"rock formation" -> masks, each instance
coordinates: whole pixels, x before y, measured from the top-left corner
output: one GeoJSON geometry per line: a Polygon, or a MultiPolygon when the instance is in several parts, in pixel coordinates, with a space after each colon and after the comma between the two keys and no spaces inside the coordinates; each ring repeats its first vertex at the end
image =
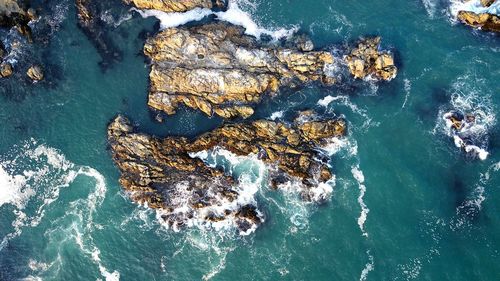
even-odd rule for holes
{"type": "MultiPolygon", "coordinates": [[[[476,13],[469,11],[458,11],[457,17],[460,21],[470,26],[483,30],[487,31],[500,32],[500,18],[498,15],[487,13],[476,13]]],[[[481,0],[481,4],[485,7],[489,7],[498,0],[481,0]]]]}
{"type": "Polygon", "coordinates": [[[332,138],[342,136],[345,132],[345,123],[342,119],[324,120],[307,120],[290,125],[264,120],[238,124],[228,124],[191,140],[181,137],[168,137],[161,139],[133,132],[133,128],[125,117],[119,116],[110,123],[108,130],[108,137],[114,160],[121,172],[120,183],[134,201],[159,210],[164,221],[174,228],[197,221],[209,224],[213,222],[229,221],[243,233],[255,228],[261,221],[262,217],[253,204],[241,200],[238,187],[238,181],[225,174],[221,170],[208,166],[201,160],[192,154],[221,147],[239,156],[256,155],[264,162],[276,168],[269,176],[272,185],[276,187],[289,180],[297,179],[302,182],[303,188],[301,194],[304,200],[322,200],[315,195],[318,184],[329,180],[332,176],[326,164],[327,159],[317,148],[332,138]]]}
{"type": "Polygon", "coordinates": [[[35,82],[37,82],[43,80],[44,76],[43,71],[41,67],[37,65],[32,65],[27,71],[27,76],[35,82]]]}
{"type": "Polygon", "coordinates": [[[210,9],[215,8],[223,8],[225,4],[223,0],[216,0],[218,1],[210,0],[185,0],[181,1],[177,0],[124,0],[125,3],[132,5],[139,9],[151,9],[158,10],[166,12],[185,12],[192,9],[197,8],[206,8],[210,9]]]}
{"type": "Polygon", "coordinates": [[[394,78],[397,74],[397,68],[394,63],[394,58],[388,51],[379,51],[380,47],[380,37],[375,37],[371,38],[362,39],[357,45],[344,59],[348,66],[349,70],[354,77],[362,79],[368,77],[380,80],[384,80],[388,81],[394,78]]]}
{"type": "Polygon", "coordinates": [[[20,33],[26,36],[31,41],[31,29],[28,25],[29,21],[31,20],[30,15],[25,9],[21,1],[15,0],[0,0],[0,27],[7,28],[16,27],[20,33]]]}
{"type": "MultiPolygon", "coordinates": [[[[152,61],[150,76],[149,106],[172,115],[181,104],[199,110],[210,116],[214,114],[226,118],[241,116],[245,118],[253,114],[253,105],[261,100],[264,95],[277,92],[280,87],[296,85],[318,80],[333,83],[324,73],[325,66],[334,62],[331,53],[320,51],[301,51],[297,48],[283,48],[263,46],[252,37],[245,35],[243,28],[223,23],[214,23],[200,26],[172,28],[164,30],[146,42],[144,52],[152,61]]],[[[310,42],[306,48],[311,49],[310,42]]]]}
{"type": "Polygon", "coordinates": [[[96,48],[102,60],[99,65],[104,69],[114,63],[121,60],[122,56],[121,52],[111,39],[105,29],[106,23],[102,20],[100,14],[102,9],[101,4],[102,6],[105,2],[94,0],[75,0],[77,10],[78,24],[79,27],[96,48]]]}
{"type": "Polygon", "coordinates": [[[488,7],[492,5],[496,0],[480,0],[481,4],[485,7],[488,7]]]}
{"type": "Polygon", "coordinates": [[[0,77],[8,77],[12,75],[13,73],[13,68],[11,64],[6,62],[2,62],[0,65],[0,77]]]}

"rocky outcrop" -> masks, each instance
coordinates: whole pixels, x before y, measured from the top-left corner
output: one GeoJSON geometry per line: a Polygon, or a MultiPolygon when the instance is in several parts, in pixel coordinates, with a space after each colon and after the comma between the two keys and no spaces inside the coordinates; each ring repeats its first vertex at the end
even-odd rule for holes
{"type": "Polygon", "coordinates": [[[40,81],[44,79],[44,76],[42,68],[38,65],[32,65],[27,71],[27,75],[32,81],[36,82],[40,81]]]}
{"type": "Polygon", "coordinates": [[[12,75],[13,73],[13,68],[11,64],[6,62],[2,62],[0,65],[0,77],[8,77],[12,75]]]}
{"type": "Polygon", "coordinates": [[[185,12],[197,8],[206,8],[210,9],[215,8],[222,8],[226,5],[224,0],[185,0],[181,1],[177,0],[124,0],[125,3],[132,5],[139,9],[151,9],[158,10],[166,12],[185,12]]]}
{"type": "Polygon", "coordinates": [[[173,228],[196,222],[209,224],[213,222],[228,221],[237,227],[243,233],[252,229],[261,222],[262,218],[254,205],[240,198],[237,179],[232,178],[219,169],[208,166],[193,154],[217,148],[222,148],[240,156],[254,155],[275,168],[271,170],[269,177],[272,184],[277,187],[289,180],[299,179],[304,187],[301,193],[304,200],[319,200],[315,195],[317,186],[321,183],[329,180],[332,176],[326,164],[327,159],[317,148],[332,138],[342,136],[345,132],[345,123],[342,119],[326,120],[308,120],[291,125],[263,120],[239,124],[228,124],[191,140],[181,137],[168,137],[160,139],[143,134],[135,133],[128,120],[119,115],[108,126],[108,137],[114,160],[121,172],[120,183],[134,201],[159,210],[164,221],[173,228]]]}
{"type": "MultiPolygon", "coordinates": [[[[325,74],[324,69],[326,65],[333,63],[333,57],[330,53],[321,51],[304,51],[297,48],[283,48],[264,46],[254,38],[246,35],[241,27],[223,23],[215,23],[200,26],[173,28],[166,29],[146,42],[144,52],[151,60],[149,106],[169,114],[174,114],[177,108],[182,105],[199,110],[210,116],[214,114],[226,118],[241,116],[245,118],[253,114],[253,105],[261,100],[264,95],[275,93],[280,87],[297,85],[318,80],[333,83],[325,74]]],[[[313,49],[310,41],[301,48],[313,49]]]]}
{"type": "Polygon", "coordinates": [[[480,0],[481,4],[485,7],[488,7],[492,5],[496,0],[480,0]]]}
{"type": "Polygon", "coordinates": [[[107,25],[102,19],[100,14],[103,10],[101,6],[104,2],[96,0],[75,0],[78,20],[78,26],[92,43],[95,47],[101,57],[102,61],[99,63],[103,70],[122,59],[122,53],[119,49],[113,42],[105,29],[107,25]]]}
{"type": "MultiPolygon", "coordinates": [[[[500,32],[500,18],[498,15],[487,13],[477,13],[470,11],[459,11],[457,15],[458,20],[467,25],[487,31],[500,32]]],[[[481,0],[480,3],[485,7],[489,7],[498,0],[481,0]]]]}
{"type": "Polygon", "coordinates": [[[472,27],[479,28],[483,30],[488,31],[500,32],[500,18],[496,15],[485,13],[476,14],[476,13],[468,11],[459,11],[457,18],[462,22],[472,27]]]}
{"type": "Polygon", "coordinates": [[[379,80],[384,80],[388,81],[393,79],[397,74],[397,68],[395,65],[393,55],[387,51],[380,51],[380,45],[381,37],[375,37],[373,38],[368,38],[360,40],[355,48],[352,49],[350,53],[346,56],[344,58],[348,66],[350,73],[356,78],[362,79],[367,77],[379,80]]]}
{"type": "Polygon", "coordinates": [[[0,27],[7,28],[16,27],[19,32],[27,37],[31,42],[31,28],[27,25],[31,19],[30,17],[31,13],[28,13],[23,5],[22,6],[23,2],[15,0],[0,0],[0,27]]]}

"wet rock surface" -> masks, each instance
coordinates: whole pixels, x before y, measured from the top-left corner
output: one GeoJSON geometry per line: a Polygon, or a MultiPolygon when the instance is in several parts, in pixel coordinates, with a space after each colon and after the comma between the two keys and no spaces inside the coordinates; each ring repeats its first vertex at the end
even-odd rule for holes
{"type": "MultiPolygon", "coordinates": [[[[467,25],[487,31],[500,32],[500,17],[494,14],[486,13],[477,13],[469,11],[459,11],[457,15],[458,20],[467,25]]],[[[485,7],[489,7],[498,0],[481,0],[481,4],[485,7]]]]}
{"type": "Polygon", "coordinates": [[[158,10],[166,12],[185,12],[197,8],[206,8],[210,9],[215,8],[223,8],[225,4],[224,1],[204,0],[185,0],[181,1],[177,0],[123,0],[127,4],[132,5],[139,9],[151,9],[158,10]]]}
{"type": "Polygon", "coordinates": [[[27,71],[27,73],[26,73],[29,78],[35,82],[36,82],[40,81],[44,79],[44,74],[42,68],[38,65],[32,65],[27,71]]]}
{"type": "Polygon", "coordinates": [[[172,28],[166,29],[147,41],[143,52],[151,59],[150,88],[148,103],[150,107],[173,115],[181,104],[199,110],[210,116],[216,115],[226,118],[251,116],[254,112],[252,107],[261,100],[264,95],[275,93],[280,87],[300,85],[312,81],[322,80],[332,84],[332,79],[327,79],[324,70],[325,66],[333,63],[333,57],[330,53],[321,51],[304,51],[313,49],[312,42],[306,41],[300,44],[302,51],[297,48],[283,48],[272,46],[264,46],[253,37],[245,35],[243,28],[224,23],[214,23],[200,26],[172,28]]]}
{"type": "Polygon", "coordinates": [[[397,68],[395,65],[393,56],[389,51],[380,51],[380,45],[381,37],[374,37],[372,38],[367,38],[360,40],[347,56],[344,57],[350,72],[355,78],[359,78],[361,79],[369,77],[378,80],[382,80],[389,81],[396,77],[397,73],[397,68]]]}
{"type": "Polygon", "coordinates": [[[19,32],[24,35],[31,41],[31,29],[28,25],[29,21],[31,20],[30,15],[27,11],[24,1],[12,0],[0,0],[0,27],[7,28],[16,27],[19,32]]]}
{"type": "Polygon", "coordinates": [[[264,120],[237,124],[227,124],[192,140],[181,137],[168,137],[160,139],[145,134],[135,133],[133,128],[125,117],[119,116],[108,125],[108,138],[114,160],[121,172],[120,183],[134,201],[159,210],[162,218],[169,226],[175,229],[189,224],[198,223],[207,224],[228,222],[238,228],[242,234],[256,227],[263,219],[253,202],[241,199],[239,182],[218,169],[208,166],[193,154],[217,148],[225,149],[238,156],[257,155],[260,160],[276,168],[270,170],[269,181],[276,185],[292,179],[298,179],[304,187],[301,193],[303,199],[311,201],[319,199],[314,196],[318,184],[328,181],[332,176],[326,163],[328,159],[317,149],[330,139],[344,135],[346,127],[344,119],[298,121],[292,125],[264,120]]]}

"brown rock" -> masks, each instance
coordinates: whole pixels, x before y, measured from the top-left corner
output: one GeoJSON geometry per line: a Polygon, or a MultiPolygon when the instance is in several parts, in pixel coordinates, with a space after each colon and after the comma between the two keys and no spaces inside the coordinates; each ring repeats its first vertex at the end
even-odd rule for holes
{"type": "Polygon", "coordinates": [[[457,18],[462,22],[470,26],[477,28],[487,31],[500,32],[500,18],[496,15],[485,13],[477,14],[472,12],[466,11],[459,11],[457,18]]]}
{"type": "Polygon", "coordinates": [[[11,64],[6,62],[4,62],[0,64],[0,76],[3,77],[7,77],[11,76],[13,72],[13,68],[11,64]]]}
{"type": "Polygon", "coordinates": [[[34,65],[30,67],[27,72],[27,76],[36,82],[44,79],[44,76],[43,71],[41,67],[37,65],[34,65]]]}
{"type": "Polygon", "coordinates": [[[210,0],[154,0],[124,0],[125,3],[132,5],[139,9],[151,9],[158,10],[166,12],[185,12],[192,9],[197,8],[206,8],[211,9],[215,7],[223,8],[224,2],[222,1],[216,1],[214,7],[214,1],[210,0]]]}
{"type": "MultiPolygon", "coordinates": [[[[150,89],[148,106],[172,115],[181,104],[199,110],[210,116],[214,114],[227,118],[240,116],[245,118],[253,114],[252,106],[260,101],[265,94],[277,92],[280,87],[320,80],[332,83],[323,72],[325,65],[333,63],[333,56],[327,52],[304,51],[262,46],[252,37],[245,35],[242,28],[223,23],[217,23],[200,26],[166,29],[147,41],[144,47],[144,53],[151,58],[152,64],[150,75],[150,89]]],[[[310,49],[309,44],[305,42],[303,48],[310,49]]]]}
{"type": "Polygon", "coordinates": [[[292,179],[298,179],[304,186],[301,197],[311,199],[315,188],[321,182],[328,181],[332,176],[326,164],[325,156],[318,151],[317,147],[322,145],[331,138],[343,136],[345,129],[345,122],[341,119],[307,122],[295,126],[264,120],[238,124],[228,124],[200,136],[193,140],[180,137],[169,137],[158,139],[144,134],[134,133],[133,128],[125,117],[119,116],[108,127],[108,138],[114,160],[121,173],[120,183],[129,194],[132,200],[140,204],[146,204],[153,209],[162,209],[162,218],[172,226],[180,226],[185,224],[192,218],[214,222],[222,220],[232,220],[243,233],[261,222],[261,218],[253,205],[236,205],[236,208],[220,212],[213,206],[221,206],[236,201],[239,195],[237,188],[238,181],[233,179],[222,171],[208,166],[192,154],[220,147],[240,156],[257,155],[264,162],[276,167],[270,170],[269,179],[275,187],[292,179]]]}
{"type": "Polygon", "coordinates": [[[488,7],[492,5],[496,0],[480,0],[482,5],[485,7],[488,7]]]}
{"type": "Polygon", "coordinates": [[[380,41],[380,37],[362,39],[355,48],[351,50],[350,54],[344,57],[345,60],[352,75],[356,78],[362,79],[366,77],[370,77],[379,80],[384,80],[388,81],[393,79],[397,74],[397,68],[394,62],[393,56],[389,53],[385,51],[379,51],[380,41]]]}
{"type": "Polygon", "coordinates": [[[30,19],[23,5],[23,1],[13,0],[0,0],[0,27],[9,28],[16,27],[19,32],[27,37],[31,42],[31,30],[28,24],[30,19]]]}

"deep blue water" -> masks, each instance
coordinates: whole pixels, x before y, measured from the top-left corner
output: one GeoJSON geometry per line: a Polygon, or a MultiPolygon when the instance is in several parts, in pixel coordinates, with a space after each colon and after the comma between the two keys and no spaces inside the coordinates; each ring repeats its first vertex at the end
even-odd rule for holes
{"type": "MultiPolygon", "coordinates": [[[[285,28],[308,34],[318,48],[336,52],[366,35],[382,35],[382,47],[393,51],[399,68],[398,76],[390,82],[353,81],[346,76],[338,86],[327,88],[314,84],[295,89],[283,89],[279,95],[258,105],[253,119],[266,118],[282,110],[282,120],[290,121],[298,110],[315,109],[325,116],[344,115],[349,123],[349,134],[331,162],[336,179],[331,200],[319,206],[301,202],[295,194],[271,190],[259,181],[265,176],[253,160],[225,164],[234,167],[234,176],[251,175],[248,185],[257,188],[256,199],[267,220],[252,235],[241,237],[230,231],[217,231],[194,228],[174,232],[158,224],[154,213],[132,203],[118,185],[119,172],[112,162],[106,140],[106,126],[118,112],[127,115],[141,131],[161,136],[170,135],[194,136],[220,125],[222,121],[185,109],[159,123],[147,108],[148,64],[141,51],[145,38],[157,32],[159,25],[155,18],[144,19],[117,1],[107,2],[107,11],[114,19],[103,27],[123,58],[103,68],[98,51],[77,26],[74,4],[69,0],[35,2],[42,8],[40,20],[34,24],[35,43],[24,45],[15,65],[16,75],[0,82],[0,243],[0,280],[104,280],[119,276],[120,280],[316,280],[497,280],[500,276],[498,264],[500,240],[499,205],[500,132],[497,117],[500,100],[500,40],[497,35],[473,30],[454,22],[446,0],[378,1],[310,0],[237,1],[241,8],[262,27],[271,30],[285,28]],[[484,161],[468,156],[454,145],[452,137],[447,135],[442,115],[453,108],[482,114],[479,145],[490,153],[484,161]],[[23,74],[32,62],[43,64],[47,79],[34,85],[23,74]],[[133,17],[115,25],[130,13],[133,17]],[[359,220],[364,209],[366,221],[359,220]]],[[[2,31],[3,40],[24,39],[2,31]]]]}

